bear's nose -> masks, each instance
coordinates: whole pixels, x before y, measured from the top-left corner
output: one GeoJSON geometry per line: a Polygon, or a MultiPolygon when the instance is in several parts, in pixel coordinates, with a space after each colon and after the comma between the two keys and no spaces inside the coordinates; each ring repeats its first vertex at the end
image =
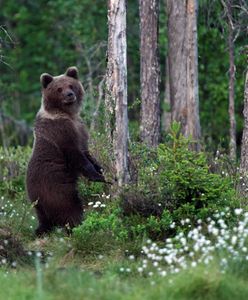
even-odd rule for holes
{"type": "Polygon", "coordinates": [[[66,95],[67,97],[71,97],[74,96],[74,93],[70,91],[70,93],[69,91],[66,95]]]}

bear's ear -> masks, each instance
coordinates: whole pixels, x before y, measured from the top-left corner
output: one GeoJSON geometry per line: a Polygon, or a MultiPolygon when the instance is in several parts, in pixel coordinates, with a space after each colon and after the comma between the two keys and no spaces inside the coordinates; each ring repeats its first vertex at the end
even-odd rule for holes
{"type": "Polygon", "coordinates": [[[43,88],[46,88],[50,82],[51,83],[53,81],[53,77],[49,74],[45,73],[43,73],[40,78],[40,81],[43,88]]]}
{"type": "Polygon", "coordinates": [[[79,76],[77,67],[73,66],[71,67],[69,67],[66,72],[65,75],[71,77],[75,79],[79,79],[79,76]]]}

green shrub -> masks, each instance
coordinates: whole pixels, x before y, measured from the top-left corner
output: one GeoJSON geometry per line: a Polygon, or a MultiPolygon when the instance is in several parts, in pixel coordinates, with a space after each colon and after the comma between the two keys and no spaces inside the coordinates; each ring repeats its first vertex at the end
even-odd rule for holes
{"type": "Polygon", "coordinates": [[[89,210],[86,212],[84,221],[81,225],[73,229],[72,241],[75,248],[85,253],[97,254],[114,248],[117,244],[122,242],[126,240],[128,236],[128,232],[124,226],[121,218],[120,209],[116,204],[110,204],[105,208],[101,208],[89,210]]]}
{"type": "MultiPolygon", "coordinates": [[[[235,205],[236,193],[231,178],[223,175],[211,172],[205,152],[196,152],[191,150],[192,140],[184,137],[178,132],[180,128],[178,124],[174,123],[168,136],[168,142],[160,145],[149,153],[147,148],[136,148],[140,153],[141,160],[136,171],[136,182],[126,188],[121,195],[123,211],[127,215],[140,215],[143,222],[139,220],[139,224],[144,222],[148,235],[154,237],[154,232],[166,232],[166,226],[169,231],[170,221],[175,222],[179,226],[182,219],[189,218],[194,221],[211,216],[216,210],[220,210],[227,206],[231,207],[235,205]],[[144,153],[148,158],[143,160],[144,153]]],[[[138,153],[134,151],[136,158],[138,153]]]]}

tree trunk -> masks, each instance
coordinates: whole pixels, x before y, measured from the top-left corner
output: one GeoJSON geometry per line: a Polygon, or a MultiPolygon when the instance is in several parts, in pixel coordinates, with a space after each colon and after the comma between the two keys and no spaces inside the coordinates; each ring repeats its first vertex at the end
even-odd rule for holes
{"type": "Polygon", "coordinates": [[[180,122],[182,133],[186,136],[191,136],[196,142],[194,149],[198,150],[200,147],[199,141],[200,137],[199,102],[198,89],[198,59],[197,36],[197,0],[167,0],[168,20],[168,38],[169,46],[168,50],[169,62],[170,84],[170,94],[172,110],[172,121],[180,122]]]}
{"type": "Polygon", "coordinates": [[[128,182],[128,133],[127,97],[127,62],[126,53],[127,49],[126,40],[126,0],[108,0],[108,24],[109,28],[108,43],[108,60],[106,82],[106,86],[107,90],[106,95],[106,106],[107,128],[109,139],[113,144],[115,159],[116,173],[119,187],[128,182]]]}
{"type": "Polygon", "coordinates": [[[160,113],[159,90],[159,74],[158,49],[158,30],[159,0],[139,0],[140,22],[140,71],[141,93],[141,124],[140,128],[141,132],[141,139],[149,146],[156,146],[158,145],[160,129],[160,113]]]}
{"type": "Polygon", "coordinates": [[[244,94],[244,108],[243,112],[244,118],[244,126],[242,139],[241,152],[241,163],[240,168],[242,173],[248,173],[248,70],[246,73],[245,85],[244,94]]]}
{"type": "Polygon", "coordinates": [[[234,97],[235,97],[234,93],[235,75],[234,51],[233,33],[233,29],[231,24],[229,23],[228,27],[229,27],[228,39],[229,51],[229,63],[230,67],[229,72],[229,108],[230,128],[230,140],[229,147],[230,155],[231,159],[236,160],[236,127],[235,110],[235,106],[234,101],[235,103],[234,97]]]}
{"type": "Polygon", "coordinates": [[[171,124],[171,109],[170,98],[170,94],[169,75],[169,66],[168,57],[166,54],[165,64],[166,68],[165,75],[165,92],[163,109],[162,118],[162,130],[166,132],[168,132],[169,129],[171,124]]]}

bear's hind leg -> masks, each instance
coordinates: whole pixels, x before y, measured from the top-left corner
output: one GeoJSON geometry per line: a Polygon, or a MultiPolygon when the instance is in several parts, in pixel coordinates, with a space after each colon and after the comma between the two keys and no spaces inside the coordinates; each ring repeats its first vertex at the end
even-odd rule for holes
{"type": "Polygon", "coordinates": [[[70,215],[66,217],[66,220],[64,226],[66,230],[67,234],[71,235],[72,231],[73,228],[81,224],[82,223],[83,215],[83,211],[82,207],[79,207],[72,210],[71,209],[70,215]]]}
{"type": "Polygon", "coordinates": [[[42,224],[39,224],[39,225],[35,231],[35,235],[38,237],[40,237],[47,233],[49,233],[53,228],[53,226],[49,225],[49,227],[46,223],[46,225],[42,224]]]}
{"type": "Polygon", "coordinates": [[[50,221],[46,216],[44,212],[40,209],[36,209],[38,219],[39,223],[39,224],[36,230],[35,231],[36,236],[40,237],[41,236],[52,231],[53,227],[54,227],[52,223],[50,221]]]}

